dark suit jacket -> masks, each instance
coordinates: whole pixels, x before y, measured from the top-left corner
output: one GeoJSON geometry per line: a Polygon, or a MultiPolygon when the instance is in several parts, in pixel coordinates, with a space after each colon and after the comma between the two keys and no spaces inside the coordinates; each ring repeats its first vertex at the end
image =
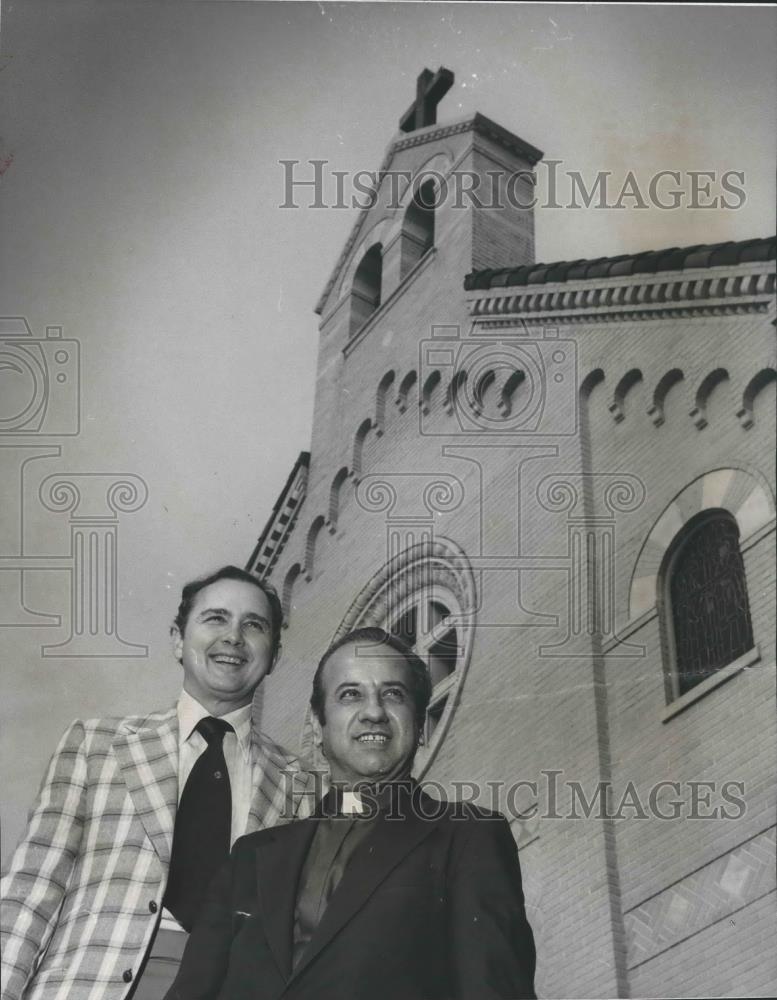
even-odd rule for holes
{"type": "Polygon", "coordinates": [[[292,972],[292,938],[298,879],[318,820],[314,818],[244,836],[235,844],[229,863],[216,877],[199,921],[188,942],[180,972],[165,1000],[358,1000],[485,1000],[489,998],[532,998],[535,955],[533,936],[525,915],[517,850],[506,819],[469,806],[435,802],[417,788],[401,797],[401,808],[379,816],[374,828],[356,850],[297,968],[292,972]]]}

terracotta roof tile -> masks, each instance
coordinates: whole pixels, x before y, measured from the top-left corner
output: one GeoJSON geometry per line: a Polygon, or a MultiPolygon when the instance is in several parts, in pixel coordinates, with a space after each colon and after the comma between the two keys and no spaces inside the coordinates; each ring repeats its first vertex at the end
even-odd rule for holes
{"type": "Polygon", "coordinates": [[[465,279],[465,290],[486,290],[491,288],[538,284],[679,270],[775,259],[777,246],[777,236],[736,242],[732,241],[715,244],[668,248],[656,251],[647,251],[635,254],[557,262],[547,264],[541,263],[496,269],[487,269],[470,272],[465,279]]]}

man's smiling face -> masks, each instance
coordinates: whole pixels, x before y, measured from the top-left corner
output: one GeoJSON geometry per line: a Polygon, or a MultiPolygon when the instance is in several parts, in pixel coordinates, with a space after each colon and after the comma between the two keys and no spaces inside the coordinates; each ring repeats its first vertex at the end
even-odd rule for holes
{"type": "Polygon", "coordinates": [[[272,612],[265,594],[257,586],[242,580],[220,579],[197,593],[188,616],[182,636],[177,628],[173,629],[174,651],[184,670],[184,689],[215,715],[223,715],[250,702],[256,688],[271,668],[273,659],[271,619],[272,612]]]}
{"type": "Polygon", "coordinates": [[[336,650],[325,664],[322,677],[324,692],[324,724],[313,719],[315,738],[327,759],[333,781],[350,788],[362,782],[381,782],[409,776],[417,744],[417,728],[411,680],[411,669],[402,655],[389,646],[361,642],[348,644],[336,650]]]}

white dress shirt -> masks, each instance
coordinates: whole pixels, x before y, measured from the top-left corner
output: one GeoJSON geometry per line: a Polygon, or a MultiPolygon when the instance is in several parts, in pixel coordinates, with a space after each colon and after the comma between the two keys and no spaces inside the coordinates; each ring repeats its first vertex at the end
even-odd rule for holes
{"type": "MultiPolygon", "coordinates": [[[[251,703],[220,717],[232,726],[234,732],[226,732],[223,739],[223,750],[230,782],[232,808],[230,845],[245,833],[252,794],[251,725],[251,703]]],[[[178,799],[179,804],[187,780],[196,761],[207,747],[206,739],[195,729],[200,720],[210,716],[210,712],[186,691],[182,691],[177,706],[179,733],[178,799]]],[[[161,926],[170,929],[181,929],[174,917],[163,908],[161,926]]]]}

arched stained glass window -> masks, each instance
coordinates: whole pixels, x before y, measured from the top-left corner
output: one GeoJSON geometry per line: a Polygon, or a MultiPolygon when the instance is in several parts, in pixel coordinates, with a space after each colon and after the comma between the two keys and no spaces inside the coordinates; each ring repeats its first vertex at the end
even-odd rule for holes
{"type": "Polygon", "coordinates": [[[753,648],[753,637],[743,559],[739,547],[739,529],[733,516],[725,510],[715,510],[690,521],[679,537],[668,564],[667,591],[675,673],[675,696],[679,697],[712,674],[753,648]]]}
{"type": "Polygon", "coordinates": [[[457,680],[454,676],[461,651],[458,630],[452,622],[462,614],[451,594],[442,598],[431,588],[419,590],[412,594],[402,610],[386,626],[389,631],[409,645],[428,665],[432,686],[432,695],[428,710],[425,731],[426,743],[430,743],[457,680]]]}

